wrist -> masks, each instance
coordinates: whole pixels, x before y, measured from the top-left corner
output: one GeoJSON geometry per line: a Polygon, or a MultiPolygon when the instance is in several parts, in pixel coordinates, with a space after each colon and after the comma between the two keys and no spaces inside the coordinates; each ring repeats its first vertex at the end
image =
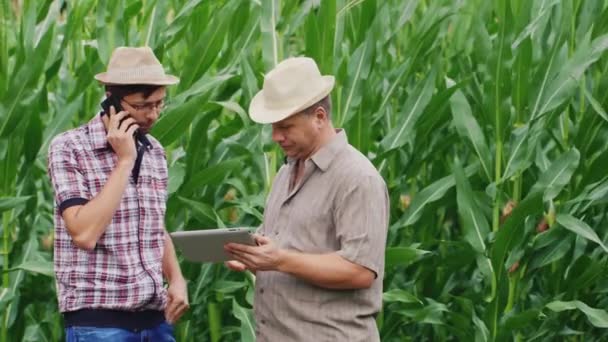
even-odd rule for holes
{"type": "Polygon", "coordinates": [[[134,166],[135,161],[132,159],[123,158],[119,158],[117,164],[117,168],[122,169],[126,169],[130,172],[131,170],[134,166]]]}
{"type": "Polygon", "coordinates": [[[293,255],[290,251],[283,249],[279,249],[278,254],[276,269],[277,271],[285,273],[289,273],[289,268],[290,260],[292,259],[293,255]]]}
{"type": "Polygon", "coordinates": [[[175,272],[178,274],[168,274],[166,275],[167,283],[171,285],[171,284],[178,283],[184,283],[185,285],[185,279],[181,273],[182,272],[175,272]]]}

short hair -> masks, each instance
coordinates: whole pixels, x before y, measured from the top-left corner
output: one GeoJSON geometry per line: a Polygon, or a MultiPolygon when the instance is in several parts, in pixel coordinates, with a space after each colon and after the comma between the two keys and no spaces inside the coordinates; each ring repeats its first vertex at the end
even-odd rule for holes
{"type": "Polygon", "coordinates": [[[313,114],[315,110],[319,107],[323,108],[327,114],[328,119],[331,119],[331,97],[328,95],[324,97],[324,98],[303,110],[302,112],[308,114],[308,115],[313,114]]]}
{"type": "Polygon", "coordinates": [[[142,93],[145,100],[153,93],[157,90],[166,86],[161,85],[137,84],[131,85],[106,85],[105,88],[106,91],[119,98],[123,98],[129,95],[138,93],[142,93]]]}

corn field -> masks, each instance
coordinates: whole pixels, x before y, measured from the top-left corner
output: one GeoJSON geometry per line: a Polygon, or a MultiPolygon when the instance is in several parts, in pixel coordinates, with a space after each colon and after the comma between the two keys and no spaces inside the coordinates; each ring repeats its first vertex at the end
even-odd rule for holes
{"type": "MultiPolygon", "coordinates": [[[[323,73],[336,75],[332,117],[336,126],[346,128],[350,143],[367,155],[385,177],[391,197],[391,222],[386,253],[384,308],[376,319],[383,341],[607,341],[608,329],[608,0],[132,0],[98,1],[0,0],[0,190],[1,236],[0,341],[58,341],[64,338],[62,319],[57,306],[52,260],[54,195],[46,173],[46,155],[50,139],[58,133],[86,122],[97,112],[104,92],[92,75],[104,70],[114,46],[151,46],[169,73],[180,75],[180,85],[169,88],[168,104],[152,133],[166,147],[170,173],[166,226],[169,231],[231,226],[257,226],[262,219],[265,197],[284,156],[270,138],[270,127],[254,124],[246,113],[250,100],[262,85],[264,73],[288,56],[306,55],[315,58],[323,73]]],[[[197,264],[180,261],[188,283],[191,308],[175,328],[178,341],[254,341],[252,275],[231,272],[222,264],[197,264]]]]}

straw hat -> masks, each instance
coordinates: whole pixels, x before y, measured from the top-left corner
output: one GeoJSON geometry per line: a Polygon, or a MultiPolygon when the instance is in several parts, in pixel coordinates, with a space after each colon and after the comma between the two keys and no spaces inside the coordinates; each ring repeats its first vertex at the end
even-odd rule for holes
{"type": "Polygon", "coordinates": [[[95,79],[104,84],[117,85],[142,84],[151,85],[169,85],[179,83],[179,78],[172,75],[165,74],[162,66],[150,47],[118,47],[113,52],[108,65],[107,71],[99,74],[95,75],[95,79]]]}
{"type": "Polygon", "coordinates": [[[313,59],[306,57],[295,57],[286,59],[279,64],[265,76],[263,87],[253,98],[249,107],[249,114],[253,121],[264,124],[278,122],[309,107],[327,96],[333,88],[335,83],[334,77],[329,75],[325,76],[321,75],[317,65],[313,59]]]}

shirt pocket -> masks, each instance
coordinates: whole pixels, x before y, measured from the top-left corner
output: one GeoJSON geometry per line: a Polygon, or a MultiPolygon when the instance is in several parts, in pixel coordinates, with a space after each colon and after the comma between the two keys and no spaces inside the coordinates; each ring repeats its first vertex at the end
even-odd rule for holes
{"type": "Polygon", "coordinates": [[[318,254],[336,252],[339,248],[336,238],[335,230],[332,212],[331,203],[324,201],[304,201],[294,198],[287,213],[287,236],[283,236],[287,247],[300,252],[318,254]]]}

